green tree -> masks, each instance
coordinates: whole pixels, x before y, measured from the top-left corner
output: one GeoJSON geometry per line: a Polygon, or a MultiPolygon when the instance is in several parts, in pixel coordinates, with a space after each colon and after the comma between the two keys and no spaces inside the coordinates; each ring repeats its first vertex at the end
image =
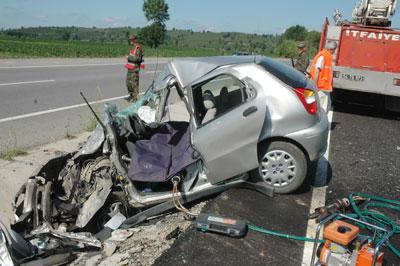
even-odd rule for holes
{"type": "Polygon", "coordinates": [[[66,30],[62,33],[61,39],[65,41],[66,41],[70,40],[71,36],[71,33],[68,29],[66,30]]]}
{"type": "Polygon", "coordinates": [[[143,5],[143,9],[145,16],[147,20],[155,22],[164,25],[167,20],[169,20],[169,15],[168,10],[169,8],[167,2],[166,4],[164,0],[145,0],[143,5]]]}
{"type": "Polygon", "coordinates": [[[141,40],[148,45],[154,48],[156,48],[165,41],[166,31],[165,23],[169,18],[168,10],[169,8],[167,3],[163,0],[145,0],[143,6],[143,10],[147,20],[152,21],[152,24],[143,28],[139,34],[141,40]]]}
{"type": "Polygon", "coordinates": [[[297,26],[292,26],[288,28],[282,36],[282,38],[297,41],[303,41],[306,39],[308,32],[306,28],[304,26],[296,25],[297,26]]]}
{"type": "Polygon", "coordinates": [[[165,35],[166,31],[165,26],[159,23],[155,22],[154,23],[150,25],[143,28],[139,34],[139,38],[147,45],[153,48],[157,48],[160,44],[162,44],[165,38],[165,35]]]}
{"type": "Polygon", "coordinates": [[[321,35],[321,33],[316,31],[309,31],[307,37],[307,42],[309,47],[308,51],[310,56],[314,56],[317,53],[319,46],[321,35]]]}
{"type": "Polygon", "coordinates": [[[283,39],[274,50],[274,54],[279,57],[288,58],[293,58],[297,55],[297,51],[296,42],[293,40],[283,39]]]}

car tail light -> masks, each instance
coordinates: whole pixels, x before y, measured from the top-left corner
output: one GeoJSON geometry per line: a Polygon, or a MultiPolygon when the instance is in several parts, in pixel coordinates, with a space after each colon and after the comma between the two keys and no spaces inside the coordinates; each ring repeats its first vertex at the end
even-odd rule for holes
{"type": "Polygon", "coordinates": [[[316,98],[315,96],[315,92],[312,90],[304,88],[295,88],[294,90],[296,94],[300,100],[307,111],[309,113],[313,115],[317,114],[318,109],[317,104],[316,98]]]}

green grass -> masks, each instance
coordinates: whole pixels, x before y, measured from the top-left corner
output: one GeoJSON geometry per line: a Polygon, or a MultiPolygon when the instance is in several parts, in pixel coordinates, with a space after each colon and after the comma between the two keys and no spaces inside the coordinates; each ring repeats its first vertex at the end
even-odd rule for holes
{"type": "Polygon", "coordinates": [[[3,153],[0,153],[0,159],[6,160],[9,161],[14,161],[14,158],[18,156],[23,156],[29,154],[25,151],[17,149],[14,149],[3,153]]]}
{"type": "Polygon", "coordinates": [[[95,118],[94,116],[91,116],[85,125],[85,131],[89,132],[93,132],[95,129],[98,123],[98,122],[95,118]]]}
{"type": "MultiPolygon", "coordinates": [[[[5,38],[0,38],[0,58],[32,58],[45,57],[82,58],[101,57],[124,57],[128,52],[130,47],[126,44],[120,43],[95,43],[83,41],[61,41],[51,40],[47,41],[39,40],[24,40],[5,38]]],[[[178,47],[168,46],[162,46],[157,49],[143,46],[145,57],[152,57],[156,56],[163,57],[205,56],[220,55],[224,53],[212,48],[198,48],[198,49],[178,47]]]]}

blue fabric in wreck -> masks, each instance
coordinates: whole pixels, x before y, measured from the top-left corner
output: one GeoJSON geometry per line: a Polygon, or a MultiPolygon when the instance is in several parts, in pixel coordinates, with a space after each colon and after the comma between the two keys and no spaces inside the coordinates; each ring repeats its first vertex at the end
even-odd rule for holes
{"type": "Polygon", "coordinates": [[[155,129],[150,139],[139,140],[129,147],[131,162],[128,173],[128,177],[133,181],[150,182],[164,182],[174,175],[178,173],[197,160],[193,157],[194,151],[190,143],[190,137],[189,124],[186,122],[168,122],[155,129]]]}

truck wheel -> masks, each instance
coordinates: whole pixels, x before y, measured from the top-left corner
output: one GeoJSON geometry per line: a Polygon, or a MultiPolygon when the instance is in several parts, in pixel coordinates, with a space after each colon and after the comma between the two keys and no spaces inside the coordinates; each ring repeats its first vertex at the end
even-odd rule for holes
{"type": "Polygon", "coordinates": [[[259,159],[259,167],[252,172],[252,177],[259,181],[263,181],[269,186],[274,189],[274,193],[283,194],[293,192],[301,186],[305,179],[307,172],[307,160],[305,154],[296,146],[290,143],[281,141],[277,141],[264,145],[261,149],[259,159]]]}

